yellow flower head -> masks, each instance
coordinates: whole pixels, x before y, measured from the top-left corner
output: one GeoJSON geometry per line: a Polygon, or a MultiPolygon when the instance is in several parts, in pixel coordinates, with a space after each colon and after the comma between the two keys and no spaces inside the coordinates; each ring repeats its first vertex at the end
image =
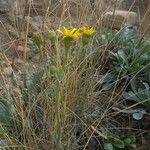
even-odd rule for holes
{"type": "Polygon", "coordinates": [[[58,30],[58,32],[60,32],[63,36],[63,38],[69,38],[74,39],[75,38],[79,38],[81,34],[78,29],[74,28],[72,29],[68,29],[65,27],[64,26],[62,30],[58,30]]]}
{"type": "Polygon", "coordinates": [[[85,27],[81,27],[79,30],[85,35],[90,36],[97,31],[92,27],[83,26],[85,27]]]}

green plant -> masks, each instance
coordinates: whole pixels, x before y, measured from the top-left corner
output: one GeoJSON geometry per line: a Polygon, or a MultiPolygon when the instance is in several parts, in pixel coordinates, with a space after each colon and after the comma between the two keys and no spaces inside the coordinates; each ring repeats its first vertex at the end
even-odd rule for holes
{"type": "Polygon", "coordinates": [[[19,118],[18,120],[17,115],[14,109],[14,106],[6,99],[2,97],[0,97],[0,132],[3,131],[9,132],[13,132],[16,131],[19,126],[19,118]]]}
{"type": "Polygon", "coordinates": [[[97,82],[97,90],[100,89],[101,91],[105,91],[113,89],[112,88],[115,84],[117,82],[116,79],[117,78],[114,74],[110,73],[106,73],[105,75],[101,75],[99,80],[97,82]]]}
{"type": "Polygon", "coordinates": [[[131,91],[125,92],[123,93],[123,97],[128,100],[143,104],[146,106],[150,106],[150,88],[149,84],[145,82],[141,82],[140,88],[138,85],[139,81],[138,81],[134,79],[130,81],[131,89],[131,91]]]}
{"type": "Polygon", "coordinates": [[[109,32],[102,34],[102,38],[106,43],[107,49],[110,49],[111,51],[110,53],[110,68],[109,70],[114,74],[116,74],[120,76],[120,78],[123,78],[127,76],[135,76],[142,77],[149,78],[150,68],[150,50],[149,52],[150,47],[150,43],[149,39],[143,39],[141,42],[138,37],[136,31],[133,31],[135,30],[128,28],[126,28],[120,31],[109,32]],[[112,46],[113,48],[113,50],[111,50],[111,48],[112,46]]]}
{"type": "Polygon", "coordinates": [[[127,149],[129,150],[131,148],[136,148],[136,143],[135,145],[136,140],[135,136],[129,136],[125,138],[121,138],[115,135],[111,132],[109,132],[111,131],[107,132],[107,141],[108,142],[104,143],[104,149],[107,150],[115,150],[124,149],[128,150],[127,149]]]}
{"type": "Polygon", "coordinates": [[[104,146],[104,150],[118,150],[122,149],[125,150],[129,150],[135,148],[136,148],[136,137],[132,135],[122,138],[118,136],[112,132],[110,131],[106,131],[108,132],[103,133],[97,130],[96,131],[94,127],[92,127],[95,132],[102,138],[103,138],[105,142],[104,143],[103,148],[104,146]]]}
{"type": "Polygon", "coordinates": [[[142,49],[137,49],[135,48],[130,51],[130,52],[122,49],[117,51],[116,53],[112,52],[111,53],[111,67],[110,65],[111,71],[115,74],[120,74],[121,77],[127,76],[131,76],[132,77],[136,76],[140,77],[149,75],[150,66],[149,63],[150,57],[150,53],[146,51],[147,52],[142,52],[142,49]]]}
{"type": "Polygon", "coordinates": [[[105,41],[107,49],[110,49],[109,63],[108,67],[109,66],[108,70],[106,74],[102,75],[98,81],[98,85],[101,89],[102,90],[109,90],[114,86],[117,81],[121,82],[124,80],[130,83],[129,81],[133,78],[135,78],[144,82],[149,83],[150,75],[150,50],[149,52],[150,46],[150,41],[148,38],[141,40],[140,41],[135,31],[127,28],[120,31],[108,32],[104,32],[102,35],[102,39],[105,41]],[[112,46],[114,50],[111,49],[112,46]]]}
{"type": "MultiPolygon", "coordinates": [[[[48,105],[49,109],[48,112],[49,116],[48,117],[51,122],[51,136],[52,142],[58,150],[62,144],[63,141],[68,135],[67,131],[69,130],[68,124],[72,121],[72,117],[69,112],[74,112],[78,109],[82,110],[82,104],[77,107],[78,101],[79,97],[83,92],[83,88],[80,92],[79,88],[83,87],[83,83],[86,82],[88,74],[87,68],[92,71],[94,67],[88,66],[88,47],[91,41],[93,35],[95,31],[95,29],[91,27],[75,28],[68,28],[64,27],[58,31],[60,34],[54,31],[48,31],[48,37],[50,41],[53,55],[49,51],[46,55],[50,57],[44,57],[46,61],[44,65],[44,82],[46,89],[46,93],[48,100],[48,105]],[[59,38],[59,41],[56,39],[59,38]]],[[[44,47],[43,43],[41,39],[45,39],[41,35],[36,33],[34,37],[35,43],[39,49],[44,47]]],[[[34,90],[33,86],[36,80],[26,80],[27,89],[31,94],[31,92],[35,94],[36,89],[34,90]]]]}
{"type": "Polygon", "coordinates": [[[138,36],[137,32],[133,29],[129,27],[125,27],[127,28],[123,28],[122,30],[116,31],[118,30],[112,31],[108,31],[108,29],[105,30],[105,29],[101,31],[102,36],[101,37],[103,42],[105,42],[107,47],[114,50],[117,48],[117,49],[120,48],[124,47],[128,48],[135,47],[135,46],[138,42],[138,36]]]}

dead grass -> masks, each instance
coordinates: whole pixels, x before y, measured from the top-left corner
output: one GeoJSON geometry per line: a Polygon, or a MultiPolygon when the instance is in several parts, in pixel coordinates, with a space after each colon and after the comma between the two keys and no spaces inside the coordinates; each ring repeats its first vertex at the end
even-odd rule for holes
{"type": "MultiPolygon", "coordinates": [[[[2,149],[37,150],[50,150],[48,149],[57,150],[76,150],[80,149],[84,150],[89,149],[102,149],[102,144],[96,134],[96,130],[100,130],[103,131],[121,125],[110,112],[112,108],[118,105],[120,96],[117,92],[117,82],[116,86],[111,93],[95,93],[95,88],[101,69],[102,68],[97,68],[92,64],[86,64],[81,68],[82,64],[77,61],[72,63],[73,60],[70,60],[71,66],[67,71],[64,71],[64,79],[60,81],[55,80],[47,74],[43,77],[40,76],[39,72],[45,67],[46,61],[34,64],[31,60],[28,59],[26,51],[23,54],[23,63],[20,65],[22,69],[19,75],[19,70],[15,70],[15,68],[11,67],[14,62],[15,65],[16,56],[8,56],[2,51],[1,53],[3,60],[8,67],[10,67],[9,71],[12,72],[9,75],[1,73],[1,87],[0,96],[5,98],[13,105],[13,111],[16,115],[19,121],[19,126],[15,127],[13,133],[4,130],[4,132],[0,133],[2,139],[6,139],[9,146],[1,146],[2,149]],[[33,78],[37,80],[35,83],[35,94],[29,94],[27,90],[27,83],[32,84],[30,80],[27,80],[30,71],[39,75],[33,78]],[[96,106],[99,112],[95,118],[88,118],[95,110],[96,106]],[[24,96],[28,96],[28,100],[26,103],[24,96]],[[32,63],[27,68],[25,63],[32,63]]],[[[89,25],[93,26],[99,30],[101,27],[101,15],[109,9],[115,10],[116,8],[120,7],[121,3],[113,2],[113,8],[108,7],[107,3],[102,0],[91,7],[90,3],[85,0],[79,0],[73,1],[62,0],[58,2],[49,1],[48,5],[45,1],[41,7],[37,9],[38,5],[33,5],[33,1],[27,0],[22,12],[17,11],[22,14],[22,21],[19,26],[18,33],[19,31],[19,37],[14,39],[11,44],[15,41],[17,46],[21,38],[21,33],[24,32],[24,37],[22,43],[24,50],[28,47],[29,38],[30,18],[25,22],[25,16],[30,16],[34,14],[38,15],[42,13],[43,16],[42,21],[42,26],[39,32],[44,36],[45,60],[47,60],[50,56],[61,70],[63,67],[60,62],[62,46],[59,42],[60,38],[56,40],[56,53],[53,46],[46,43],[47,39],[46,35],[47,31],[44,27],[50,27],[59,28],[63,26],[74,26],[89,25]],[[53,18],[54,18],[54,22],[47,24],[47,20],[53,18]],[[58,56],[54,55],[58,52],[58,56]]],[[[87,55],[84,61],[86,62],[91,56],[87,55]]],[[[103,53],[99,57],[104,57],[103,53]]],[[[104,64],[100,64],[101,67],[104,64]]]]}

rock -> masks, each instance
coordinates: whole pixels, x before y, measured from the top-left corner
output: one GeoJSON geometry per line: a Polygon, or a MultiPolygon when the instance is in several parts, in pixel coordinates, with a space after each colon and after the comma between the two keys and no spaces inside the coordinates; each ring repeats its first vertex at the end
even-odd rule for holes
{"type": "Polygon", "coordinates": [[[31,50],[29,49],[31,48],[26,47],[26,48],[23,46],[19,45],[16,50],[16,51],[19,56],[23,56],[26,51],[27,56],[31,50]]]}
{"type": "Polygon", "coordinates": [[[141,24],[140,29],[143,34],[150,34],[150,1],[149,3],[146,14],[145,15],[142,21],[141,20],[141,24]]]}
{"type": "Polygon", "coordinates": [[[16,39],[20,38],[20,41],[23,40],[21,41],[25,40],[26,37],[25,32],[21,32],[19,37],[19,32],[13,28],[9,30],[8,31],[9,35],[12,37],[16,39]]]}
{"type": "Polygon", "coordinates": [[[32,58],[32,62],[37,63],[40,61],[40,55],[38,54],[34,55],[32,58]]]}
{"type": "Polygon", "coordinates": [[[17,58],[14,60],[13,70],[14,68],[14,73],[15,73],[17,77],[22,76],[24,73],[24,69],[29,70],[29,68],[31,68],[30,62],[29,64],[28,61],[24,61],[23,59],[17,58]]]}
{"type": "Polygon", "coordinates": [[[24,48],[23,46],[18,46],[17,51],[22,54],[26,51],[26,53],[30,52],[30,49],[28,47],[24,48]]]}
{"type": "Polygon", "coordinates": [[[134,12],[128,11],[116,10],[114,14],[113,15],[113,11],[106,12],[103,16],[102,21],[103,25],[106,27],[114,29],[120,29],[124,26],[126,25],[129,26],[137,26],[138,22],[138,17],[136,13],[134,12]]]}
{"type": "Polygon", "coordinates": [[[9,53],[11,53],[12,58],[24,58],[24,54],[26,53],[26,57],[27,59],[32,56],[32,52],[30,48],[28,47],[25,48],[24,46],[20,45],[16,47],[17,46],[13,45],[9,53]]]}
{"type": "Polygon", "coordinates": [[[4,139],[1,139],[0,137],[0,146],[8,146],[8,141],[4,139]]]}
{"type": "Polygon", "coordinates": [[[121,5],[122,9],[127,10],[133,11],[137,13],[137,14],[140,16],[141,20],[144,15],[147,9],[148,5],[150,1],[150,0],[133,0],[135,1],[131,0],[122,0],[122,4],[121,5]]]}
{"type": "Polygon", "coordinates": [[[28,67],[29,65],[29,63],[25,62],[27,63],[23,62],[25,61],[19,58],[17,58],[16,60],[15,58],[15,63],[17,66],[21,66],[24,65],[28,67]]]}
{"type": "Polygon", "coordinates": [[[11,76],[13,72],[12,67],[9,66],[9,67],[2,68],[2,73],[1,71],[2,75],[7,76],[11,76]]]}
{"type": "MultiPolygon", "coordinates": [[[[28,16],[25,16],[24,25],[25,29],[29,23],[28,34],[29,37],[32,36],[33,32],[40,31],[43,29],[43,22],[44,16],[36,16],[32,17],[28,16]]],[[[18,25],[20,29],[24,29],[22,27],[22,21],[23,17],[22,16],[18,16],[17,19],[18,25]]],[[[45,28],[45,30],[49,28],[45,25],[44,30],[45,28]]],[[[48,20],[49,22],[51,21],[49,20],[48,20]]],[[[47,23],[47,20],[46,21],[47,23]]]]}
{"type": "Polygon", "coordinates": [[[0,13],[6,13],[10,11],[11,0],[0,0],[0,13]]]}
{"type": "Polygon", "coordinates": [[[18,38],[19,36],[18,32],[13,28],[14,29],[9,29],[8,32],[13,38],[18,38]]]}

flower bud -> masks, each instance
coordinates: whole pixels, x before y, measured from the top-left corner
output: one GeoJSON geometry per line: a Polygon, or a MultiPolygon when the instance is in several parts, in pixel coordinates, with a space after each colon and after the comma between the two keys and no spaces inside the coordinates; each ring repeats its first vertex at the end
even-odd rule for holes
{"type": "Polygon", "coordinates": [[[52,40],[50,41],[54,42],[56,38],[56,32],[53,30],[49,30],[48,32],[48,36],[49,40],[52,40]]]}
{"type": "Polygon", "coordinates": [[[42,46],[43,42],[43,40],[41,34],[38,32],[34,32],[33,35],[33,39],[35,43],[38,47],[39,48],[42,46]]]}

